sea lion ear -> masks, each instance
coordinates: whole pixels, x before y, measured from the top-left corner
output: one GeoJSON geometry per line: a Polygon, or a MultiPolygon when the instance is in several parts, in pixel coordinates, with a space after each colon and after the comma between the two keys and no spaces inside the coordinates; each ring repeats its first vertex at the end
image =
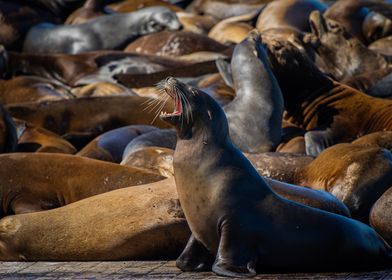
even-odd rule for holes
{"type": "Polygon", "coordinates": [[[229,62],[221,58],[218,58],[215,62],[216,65],[218,70],[224,81],[229,87],[234,88],[234,84],[232,75],[232,71],[231,66],[229,62]]]}

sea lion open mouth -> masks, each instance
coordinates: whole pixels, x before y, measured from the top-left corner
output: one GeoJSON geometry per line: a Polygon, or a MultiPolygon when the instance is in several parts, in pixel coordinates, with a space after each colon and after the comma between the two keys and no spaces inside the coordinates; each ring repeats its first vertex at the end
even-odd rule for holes
{"type": "Polygon", "coordinates": [[[165,81],[163,85],[161,85],[161,86],[166,93],[174,100],[174,111],[171,113],[163,112],[159,113],[161,118],[170,117],[180,117],[182,114],[183,109],[182,108],[182,97],[180,89],[176,86],[176,81],[173,77],[168,77],[165,81]]]}

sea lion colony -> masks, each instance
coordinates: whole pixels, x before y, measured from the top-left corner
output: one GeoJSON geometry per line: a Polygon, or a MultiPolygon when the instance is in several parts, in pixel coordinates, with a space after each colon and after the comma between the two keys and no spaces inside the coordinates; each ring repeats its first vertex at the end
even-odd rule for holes
{"type": "Polygon", "coordinates": [[[0,206],[0,260],[50,261],[177,259],[177,266],[184,271],[211,271],[224,276],[252,276],[259,272],[306,272],[392,268],[392,191],[392,92],[391,87],[392,1],[252,0],[161,0],[37,1],[0,1],[0,120],[0,206]]]}

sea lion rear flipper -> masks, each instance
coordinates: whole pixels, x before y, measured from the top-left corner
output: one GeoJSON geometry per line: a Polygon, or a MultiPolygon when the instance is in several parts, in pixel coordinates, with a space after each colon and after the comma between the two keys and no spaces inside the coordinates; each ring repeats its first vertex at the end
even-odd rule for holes
{"type": "Polygon", "coordinates": [[[331,146],[334,144],[331,134],[328,130],[324,130],[322,131],[310,131],[306,132],[304,136],[305,140],[306,154],[315,157],[319,155],[322,151],[331,146]]]}
{"type": "Polygon", "coordinates": [[[218,70],[224,81],[229,87],[234,88],[234,84],[232,74],[231,67],[230,63],[223,59],[219,58],[215,61],[218,70]]]}
{"type": "Polygon", "coordinates": [[[246,240],[237,235],[233,234],[234,230],[232,229],[228,230],[226,226],[226,228],[222,228],[222,232],[218,250],[216,258],[212,268],[212,271],[218,275],[222,276],[235,277],[252,277],[256,275],[255,265],[256,263],[256,255],[252,252],[253,250],[246,245],[249,244],[249,240],[246,240]]]}
{"type": "Polygon", "coordinates": [[[183,271],[207,271],[211,270],[211,267],[214,260],[213,256],[203,244],[197,240],[195,238],[192,234],[185,248],[181,254],[176,261],[176,266],[183,271]]]}

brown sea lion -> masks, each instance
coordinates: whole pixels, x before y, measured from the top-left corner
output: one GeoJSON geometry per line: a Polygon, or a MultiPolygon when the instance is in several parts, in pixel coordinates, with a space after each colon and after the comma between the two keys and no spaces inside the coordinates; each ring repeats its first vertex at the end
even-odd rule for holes
{"type": "Polygon", "coordinates": [[[126,157],[122,159],[121,165],[140,168],[145,169],[154,173],[164,176],[168,178],[174,176],[173,165],[173,158],[174,150],[168,148],[158,147],[144,147],[126,155],[126,157]]]}
{"type": "Polygon", "coordinates": [[[289,121],[303,129],[307,130],[305,136],[306,150],[307,154],[315,156],[327,147],[337,143],[350,142],[361,136],[374,132],[386,130],[392,130],[392,101],[369,96],[345,85],[333,81],[324,74],[299,50],[289,42],[276,40],[269,45],[270,59],[274,73],[277,78],[283,94],[289,121]]]}
{"type": "Polygon", "coordinates": [[[74,88],[71,90],[72,94],[79,98],[82,97],[86,97],[119,96],[133,96],[138,95],[135,93],[130,89],[126,87],[116,83],[108,82],[97,82],[80,87],[74,88]]]}
{"type": "Polygon", "coordinates": [[[315,10],[322,12],[326,10],[327,6],[319,1],[317,0],[277,0],[270,3],[263,9],[259,16],[257,21],[256,28],[261,32],[271,28],[278,28],[285,27],[294,28],[300,31],[306,32],[310,31],[310,26],[308,20],[310,13],[315,10]]]}
{"type": "Polygon", "coordinates": [[[40,211],[60,207],[85,198],[98,194],[121,188],[137,185],[152,183],[163,179],[163,176],[157,175],[142,169],[127,167],[72,155],[41,153],[16,153],[0,155],[1,198],[2,202],[1,212],[0,216],[40,211]]]}
{"type": "Polygon", "coordinates": [[[191,13],[179,12],[177,12],[177,16],[183,27],[183,30],[186,31],[206,35],[211,29],[218,21],[217,19],[210,15],[199,15],[191,13]]]}
{"type": "Polygon", "coordinates": [[[275,152],[284,153],[293,153],[306,154],[306,151],[304,135],[307,131],[285,120],[286,115],[284,112],[283,116],[282,127],[282,140],[278,146],[275,152]]]}
{"type": "MultiPolygon", "coordinates": [[[[36,126],[40,126],[64,137],[79,149],[101,133],[123,126],[139,124],[153,124],[158,127],[163,128],[168,128],[167,124],[156,118],[153,106],[149,103],[155,100],[136,96],[113,96],[111,97],[95,97],[72,99],[41,103],[24,103],[7,106],[12,116],[26,121],[36,126]],[[83,143],[77,144],[80,139],[83,143]]],[[[166,110],[170,110],[171,104],[165,104],[166,110]]]]}
{"type": "Polygon", "coordinates": [[[381,69],[387,69],[389,64],[387,60],[381,55],[370,50],[357,39],[350,34],[337,22],[328,18],[323,17],[317,10],[311,13],[309,20],[312,30],[312,35],[303,39],[306,41],[313,36],[318,39],[310,42],[315,42],[312,47],[322,59],[322,64],[316,64],[320,69],[331,76],[338,81],[357,76],[363,74],[378,71],[381,69]]]}
{"type": "Polygon", "coordinates": [[[390,244],[392,244],[392,218],[391,214],[392,198],[392,188],[389,188],[374,204],[371,210],[370,215],[370,223],[373,228],[390,244]]]}
{"type": "Polygon", "coordinates": [[[68,99],[73,97],[68,87],[64,86],[57,82],[44,78],[33,76],[19,76],[9,80],[0,80],[0,102],[5,105],[9,104],[29,102],[41,102],[68,99]]]}
{"type": "Polygon", "coordinates": [[[215,74],[208,75],[202,79],[198,82],[197,87],[211,96],[221,105],[223,106],[229,103],[233,100],[235,96],[235,92],[233,88],[232,87],[227,85],[227,84],[219,73],[215,73],[215,74]]]}
{"type": "Polygon", "coordinates": [[[386,17],[379,13],[375,12],[371,11],[373,12],[368,13],[362,24],[362,32],[367,41],[367,43],[371,43],[375,41],[390,35],[392,34],[392,20],[386,17]]]}
{"type": "Polygon", "coordinates": [[[258,15],[258,11],[249,14],[233,17],[228,18],[223,20],[218,23],[212,28],[208,34],[209,37],[225,45],[228,45],[233,43],[235,44],[239,43],[245,39],[247,35],[254,27],[247,22],[251,21],[254,17],[258,15]]]}
{"type": "Polygon", "coordinates": [[[16,152],[35,152],[58,153],[72,154],[76,153],[75,147],[70,143],[58,135],[43,128],[35,126],[20,120],[15,119],[15,123],[17,124],[19,132],[19,137],[16,152]]]}
{"type": "Polygon", "coordinates": [[[389,36],[375,41],[368,46],[369,49],[377,53],[379,53],[386,56],[392,56],[392,36],[389,36]]]}
{"type": "Polygon", "coordinates": [[[296,174],[295,179],[296,184],[330,192],[348,206],[353,217],[363,219],[366,221],[371,207],[376,200],[380,197],[385,190],[392,186],[392,155],[390,151],[376,147],[368,147],[364,145],[350,144],[337,144],[325,150],[313,161],[296,174]]]}
{"type": "Polygon", "coordinates": [[[254,276],[257,271],[313,271],[345,269],[345,270],[384,267],[389,267],[392,260],[391,249],[373,229],[355,220],[284,199],[272,190],[244,156],[231,142],[228,125],[223,110],[213,99],[203,92],[180,83],[174,79],[168,79],[164,84],[166,92],[176,103],[174,112],[160,116],[176,128],[178,139],[174,157],[174,175],[179,199],[192,235],[176,263],[179,268],[185,271],[211,270],[221,276],[254,276]],[[194,115],[192,119],[185,117],[190,113],[194,115]],[[189,152],[193,158],[189,161],[189,152]]]}
{"type": "Polygon", "coordinates": [[[146,54],[164,56],[178,56],[201,51],[220,52],[224,51],[227,47],[204,35],[184,31],[170,32],[166,31],[141,37],[128,45],[125,49],[125,52],[146,54]]]}
{"type": "Polygon", "coordinates": [[[190,234],[187,224],[180,207],[173,178],[155,183],[125,188],[94,196],[53,210],[5,217],[0,220],[0,260],[15,261],[76,261],[166,259],[177,257],[190,234]],[[36,238],[38,233],[41,238],[36,238]]]}
{"type": "Polygon", "coordinates": [[[113,1],[91,0],[86,0],[83,6],[76,10],[68,16],[65,22],[65,24],[80,24],[103,15],[111,13],[110,12],[110,10],[104,8],[108,2],[113,2],[113,1]]]}
{"type": "Polygon", "coordinates": [[[229,0],[195,0],[185,9],[189,12],[200,14],[205,14],[213,16],[219,19],[225,19],[231,17],[247,14],[256,10],[259,11],[264,7],[266,2],[267,3],[272,0],[249,0],[245,1],[229,0]]]}
{"type": "Polygon", "coordinates": [[[338,0],[326,10],[323,16],[338,22],[345,28],[345,30],[358,39],[365,44],[367,42],[362,31],[362,25],[369,11],[364,5],[361,1],[355,0],[338,0]]]}
{"type": "Polygon", "coordinates": [[[130,141],[139,136],[143,134],[158,129],[152,126],[146,125],[131,125],[114,129],[100,135],[89,143],[81,150],[77,154],[77,155],[94,159],[112,162],[121,163],[124,150],[130,141]]]}
{"type": "Polygon", "coordinates": [[[108,5],[108,8],[116,12],[123,13],[127,13],[136,11],[144,8],[156,6],[162,6],[167,8],[174,12],[178,12],[182,11],[182,9],[175,5],[170,4],[166,1],[160,0],[123,0],[118,3],[116,3],[108,5]]]}
{"type": "Polygon", "coordinates": [[[160,57],[131,54],[117,51],[98,51],[94,52],[89,52],[75,55],[63,54],[27,54],[12,52],[8,52],[8,62],[7,69],[9,75],[18,75],[22,74],[39,76],[57,80],[68,85],[73,86],[86,76],[100,77],[103,79],[109,79],[114,75],[119,73],[138,74],[150,73],[176,67],[181,67],[189,64],[188,62],[175,59],[160,57]]]}
{"type": "Polygon", "coordinates": [[[364,145],[368,147],[377,147],[386,149],[392,151],[392,131],[379,131],[381,132],[377,132],[365,135],[353,141],[352,144],[364,145]]]}
{"type": "Polygon", "coordinates": [[[83,52],[98,50],[104,50],[121,49],[136,38],[144,35],[165,30],[178,30],[182,26],[175,14],[175,13],[164,7],[150,7],[130,13],[122,14],[114,14],[102,16],[90,21],[81,24],[69,25],[55,25],[46,23],[32,27],[27,34],[23,44],[23,52],[30,53],[64,53],[75,54],[83,52]],[[113,29],[118,31],[113,33],[113,29]]]}

